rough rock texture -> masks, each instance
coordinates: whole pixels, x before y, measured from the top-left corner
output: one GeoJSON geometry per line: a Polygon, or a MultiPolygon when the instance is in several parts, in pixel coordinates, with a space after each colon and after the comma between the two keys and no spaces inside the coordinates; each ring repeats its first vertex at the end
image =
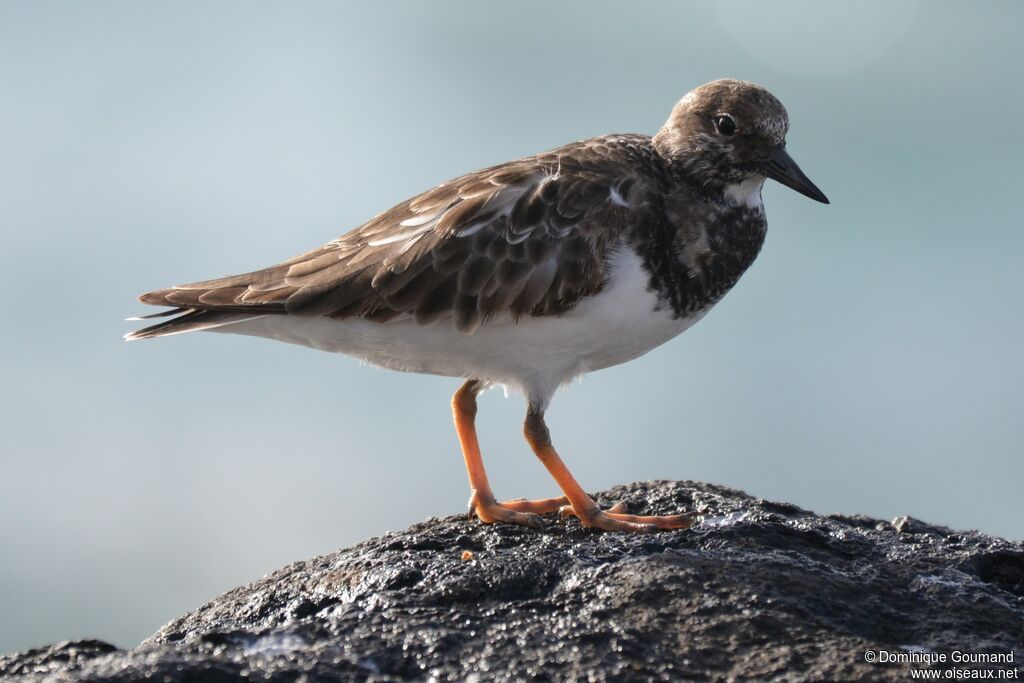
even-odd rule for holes
{"type": "Polygon", "coordinates": [[[960,664],[956,667],[1001,670],[1024,679],[1024,545],[970,532],[957,532],[904,517],[888,522],[861,517],[819,516],[791,505],[755,499],[739,491],[693,482],[652,482],[619,487],[599,497],[605,504],[624,499],[638,512],[662,513],[695,508],[705,516],[692,530],[641,536],[589,532],[575,520],[554,520],[546,530],[476,523],[463,516],[434,519],[332,554],[292,564],[248,586],[231,591],[165,626],[135,650],[122,651],[97,641],[66,643],[0,658],[0,675],[19,680],[310,680],[742,680],[909,680],[909,668],[929,668],[928,664],[867,663],[864,653],[946,653],[948,668],[953,651],[999,654],[1013,662],[960,664]]]}

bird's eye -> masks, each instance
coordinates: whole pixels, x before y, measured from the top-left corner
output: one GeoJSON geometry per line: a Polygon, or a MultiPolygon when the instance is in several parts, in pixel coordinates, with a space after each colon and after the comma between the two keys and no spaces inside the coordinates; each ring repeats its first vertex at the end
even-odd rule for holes
{"type": "Polygon", "coordinates": [[[735,122],[731,116],[727,114],[723,114],[715,117],[714,120],[715,127],[719,134],[726,136],[732,136],[736,131],[736,127],[735,122]]]}

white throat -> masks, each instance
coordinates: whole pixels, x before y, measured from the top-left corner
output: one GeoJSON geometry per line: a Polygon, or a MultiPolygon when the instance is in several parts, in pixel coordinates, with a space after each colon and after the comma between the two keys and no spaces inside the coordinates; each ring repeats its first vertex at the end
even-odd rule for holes
{"type": "Polygon", "coordinates": [[[754,176],[740,183],[726,185],[724,189],[724,195],[727,201],[738,206],[744,206],[752,208],[763,208],[761,192],[765,179],[763,176],[754,176]]]}

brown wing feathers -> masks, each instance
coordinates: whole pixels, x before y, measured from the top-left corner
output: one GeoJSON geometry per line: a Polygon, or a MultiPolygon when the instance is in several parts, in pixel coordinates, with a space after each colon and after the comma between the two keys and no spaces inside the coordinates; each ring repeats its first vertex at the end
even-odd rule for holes
{"type": "Polygon", "coordinates": [[[438,187],[393,208],[324,247],[260,271],[151,292],[139,298],[143,303],[178,307],[186,315],[136,333],[147,337],[175,332],[174,323],[180,321],[191,329],[208,317],[219,324],[233,315],[291,314],[301,316],[360,317],[383,322],[407,314],[423,325],[450,317],[458,329],[469,334],[490,317],[507,312],[515,316],[556,314],[572,306],[582,297],[601,289],[607,245],[616,237],[624,210],[609,203],[611,188],[622,186],[626,170],[578,163],[578,150],[558,151],[478,172],[438,187]],[[562,159],[577,151],[577,163],[562,159]]]}

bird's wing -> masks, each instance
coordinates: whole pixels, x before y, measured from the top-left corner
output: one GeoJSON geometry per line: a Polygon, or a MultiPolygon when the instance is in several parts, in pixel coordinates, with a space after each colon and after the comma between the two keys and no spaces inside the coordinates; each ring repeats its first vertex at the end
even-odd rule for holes
{"type": "Polygon", "coordinates": [[[486,319],[504,313],[519,316],[558,314],[603,286],[608,247],[618,238],[629,216],[631,197],[643,183],[623,149],[609,138],[595,138],[536,156],[478,171],[444,184],[400,204],[325,246],[267,269],[150,292],[140,297],[141,302],[197,312],[237,313],[368,318],[379,322],[409,315],[422,325],[449,317],[460,331],[471,333],[486,319]]]}

